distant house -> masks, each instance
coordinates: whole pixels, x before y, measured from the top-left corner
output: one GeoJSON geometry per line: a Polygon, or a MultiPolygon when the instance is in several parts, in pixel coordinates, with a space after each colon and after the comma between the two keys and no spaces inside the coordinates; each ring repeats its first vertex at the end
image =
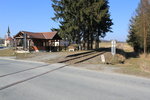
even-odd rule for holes
{"type": "Polygon", "coordinates": [[[37,51],[58,51],[59,49],[61,37],[56,33],[58,32],[34,32],[20,31],[19,33],[14,36],[15,42],[16,51],[17,50],[33,51],[39,52],[37,51]]]}

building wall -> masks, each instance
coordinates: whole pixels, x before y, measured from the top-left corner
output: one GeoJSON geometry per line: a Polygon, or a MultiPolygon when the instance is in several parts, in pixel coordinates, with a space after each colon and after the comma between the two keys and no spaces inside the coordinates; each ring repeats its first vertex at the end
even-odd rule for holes
{"type": "Polygon", "coordinates": [[[12,47],[13,45],[13,41],[9,40],[5,40],[4,46],[9,47],[9,46],[12,47]]]}

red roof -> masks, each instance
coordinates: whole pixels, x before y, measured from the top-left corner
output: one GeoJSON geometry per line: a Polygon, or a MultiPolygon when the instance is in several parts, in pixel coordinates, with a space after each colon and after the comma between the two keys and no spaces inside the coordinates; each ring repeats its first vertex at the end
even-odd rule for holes
{"type": "MultiPolygon", "coordinates": [[[[30,37],[28,38],[41,39],[53,39],[55,35],[56,37],[57,33],[56,31],[52,32],[30,32],[22,31],[20,32],[15,36],[14,37],[14,38],[18,36],[18,35],[22,33],[22,34],[26,34],[30,37]]],[[[60,36],[59,38],[61,39],[60,36]]]]}
{"type": "Polygon", "coordinates": [[[9,39],[9,41],[14,40],[10,37],[6,38],[7,42],[9,39]]]}

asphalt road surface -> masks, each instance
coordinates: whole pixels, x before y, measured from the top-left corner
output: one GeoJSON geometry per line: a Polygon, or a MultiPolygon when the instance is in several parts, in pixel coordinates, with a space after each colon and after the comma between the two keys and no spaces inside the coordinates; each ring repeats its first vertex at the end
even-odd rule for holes
{"type": "Polygon", "coordinates": [[[51,65],[43,63],[26,62],[22,61],[8,60],[0,59],[0,100],[150,100],[150,79],[142,78],[131,76],[111,73],[101,72],[91,71],[89,70],[72,67],[70,67],[64,64],[51,64],[51,65]]]}

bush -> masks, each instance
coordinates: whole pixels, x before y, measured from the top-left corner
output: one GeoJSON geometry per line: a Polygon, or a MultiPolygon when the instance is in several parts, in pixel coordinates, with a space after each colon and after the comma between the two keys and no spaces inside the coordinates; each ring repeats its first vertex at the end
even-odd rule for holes
{"type": "Polygon", "coordinates": [[[114,57],[110,52],[104,54],[106,60],[106,64],[123,64],[125,62],[125,58],[124,55],[118,54],[117,53],[114,57]]]}

